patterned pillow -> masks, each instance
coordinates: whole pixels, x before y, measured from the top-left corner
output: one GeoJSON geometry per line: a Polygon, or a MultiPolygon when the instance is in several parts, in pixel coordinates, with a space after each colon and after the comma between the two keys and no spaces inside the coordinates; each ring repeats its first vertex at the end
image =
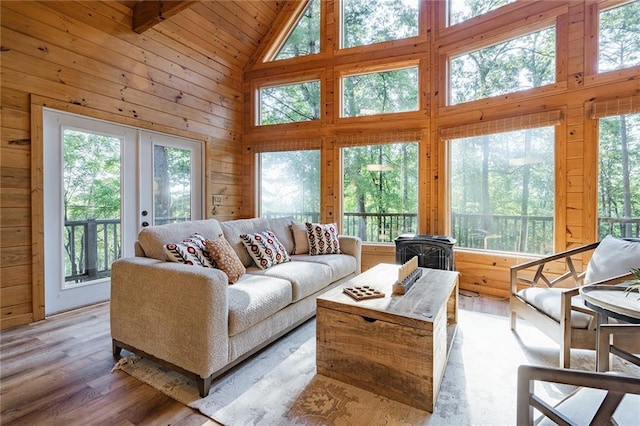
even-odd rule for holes
{"type": "Polygon", "coordinates": [[[201,235],[197,233],[179,243],[170,243],[165,245],[165,252],[169,261],[212,268],[215,267],[214,262],[206,248],[204,243],[205,239],[201,235]]]}
{"type": "Polygon", "coordinates": [[[229,283],[232,284],[238,281],[238,280],[246,271],[244,266],[233,249],[224,237],[220,233],[219,237],[214,240],[207,239],[205,242],[205,246],[214,260],[217,268],[223,271],[228,277],[229,283]]]}
{"type": "Polygon", "coordinates": [[[327,224],[322,224],[306,223],[309,246],[309,255],[334,254],[339,254],[341,253],[339,245],[337,223],[327,224]]]}
{"type": "Polygon", "coordinates": [[[248,234],[241,234],[240,238],[247,250],[249,254],[260,269],[266,269],[277,264],[287,262],[291,260],[283,244],[280,242],[272,231],[268,230],[260,233],[248,234]]]}

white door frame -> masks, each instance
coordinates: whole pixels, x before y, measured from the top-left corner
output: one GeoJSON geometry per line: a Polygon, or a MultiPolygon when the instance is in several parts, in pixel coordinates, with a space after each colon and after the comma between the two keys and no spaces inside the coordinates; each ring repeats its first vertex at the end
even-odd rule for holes
{"type": "MultiPolygon", "coordinates": [[[[110,278],[96,280],[71,288],[64,288],[64,253],[62,247],[64,223],[63,207],[63,162],[62,137],[64,129],[71,129],[121,138],[121,243],[122,257],[130,257],[134,255],[133,244],[142,225],[141,206],[148,205],[152,213],[153,197],[153,190],[140,190],[145,185],[152,185],[152,175],[146,174],[147,169],[153,171],[153,156],[145,158],[142,140],[158,140],[160,144],[181,147],[188,147],[193,153],[192,167],[196,169],[192,174],[193,184],[191,190],[192,198],[192,219],[199,219],[203,217],[204,146],[202,142],[144,130],[111,122],[50,109],[43,107],[43,150],[44,252],[44,286],[45,316],[83,306],[108,300],[110,296],[110,278]],[[146,176],[142,177],[143,170],[146,176]]],[[[150,143],[150,153],[154,152],[150,143]]]]}

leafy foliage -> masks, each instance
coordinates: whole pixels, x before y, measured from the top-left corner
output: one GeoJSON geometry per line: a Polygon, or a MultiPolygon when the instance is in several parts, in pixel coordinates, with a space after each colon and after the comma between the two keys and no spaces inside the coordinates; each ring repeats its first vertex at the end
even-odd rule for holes
{"type": "Polygon", "coordinates": [[[418,110],[418,67],[411,67],[394,70],[350,76],[343,79],[343,116],[350,117],[418,110]]]}
{"type": "Polygon", "coordinates": [[[455,104],[518,91],[555,82],[555,28],[550,28],[502,43],[462,55],[451,60],[450,95],[450,103],[455,104]]]}
{"type": "Polygon", "coordinates": [[[640,64],[640,1],[634,1],[629,3],[601,12],[600,17],[599,44],[599,71],[601,72],[631,67],[640,64]]]}
{"type": "Polygon", "coordinates": [[[449,10],[449,25],[454,25],[465,21],[474,17],[482,15],[514,1],[516,0],[485,0],[481,1],[475,0],[448,0],[449,10]]]}
{"type": "Polygon", "coordinates": [[[320,21],[320,0],[312,0],[308,4],[293,30],[273,59],[278,60],[320,53],[320,21]]]}
{"type": "Polygon", "coordinates": [[[120,169],[121,165],[120,154],[121,142],[118,138],[72,130],[64,130],[64,192],[65,220],[108,219],[120,217],[120,169]]]}
{"type": "Polygon", "coordinates": [[[600,225],[599,234],[601,238],[608,234],[620,237],[628,237],[637,235],[637,224],[635,234],[631,222],[624,224],[619,220],[609,220],[609,218],[640,218],[640,114],[631,114],[610,117],[600,119],[599,148],[598,215],[600,219],[600,225]]]}
{"type": "Polygon", "coordinates": [[[342,0],[342,47],[346,48],[367,45],[406,38],[418,35],[419,0],[342,0]]]}
{"type": "Polygon", "coordinates": [[[267,87],[260,90],[260,125],[280,124],[294,122],[318,120],[320,117],[320,82],[316,80],[307,82],[286,85],[267,87]]]}

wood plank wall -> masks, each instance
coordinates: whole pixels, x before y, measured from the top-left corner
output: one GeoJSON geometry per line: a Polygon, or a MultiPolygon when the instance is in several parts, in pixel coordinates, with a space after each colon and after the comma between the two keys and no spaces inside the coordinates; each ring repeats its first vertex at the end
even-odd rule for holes
{"type": "Polygon", "coordinates": [[[1,5],[1,59],[2,81],[1,100],[0,261],[1,287],[0,294],[1,312],[0,329],[39,320],[44,317],[40,252],[33,249],[38,246],[37,225],[32,231],[32,219],[43,206],[32,205],[31,176],[38,171],[32,168],[32,119],[38,123],[42,105],[133,126],[195,139],[206,143],[206,216],[211,216],[211,194],[224,195],[223,205],[216,208],[216,217],[222,220],[240,217],[242,184],[242,82],[244,66],[271,24],[280,6],[275,2],[212,2],[197,4],[141,34],[132,32],[132,12],[129,4],[112,1],[4,1],[1,5]]]}
{"type": "MultiPolygon", "coordinates": [[[[244,121],[245,166],[248,171],[245,180],[245,214],[252,214],[255,179],[252,173],[254,161],[253,146],[268,142],[322,137],[322,219],[329,222],[341,217],[340,206],[339,149],[334,142],[339,135],[412,129],[421,129],[419,177],[419,232],[425,234],[448,234],[446,191],[446,144],[438,138],[439,128],[552,110],[562,110],[563,120],[556,130],[556,221],[554,247],[558,251],[597,240],[596,223],[596,138],[597,121],[589,118],[590,101],[640,94],[640,67],[599,74],[595,73],[597,53],[597,21],[599,8],[619,4],[617,0],[518,1],[486,15],[449,28],[445,27],[444,2],[422,0],[420,37],[339,51],[337,25],[339,13],[337,0],[323,1],[322,48],[317,55],[273,62],[262,62],[272,40],[288,23],[284,13],[294,14],[295,8],[283,11],[266,41],[251,60],[244,77],[245,114],[244,121]],[[557,82],[548,86],[453,106],[445,106],[446,58],[489,40],[498,42],[539,28],[541,24],[555,25],[557,32],[557,82]],[[342,118],[338,116],[340,75],[354,70],[358,72],[384,64],[419,60],[421,74],[420,111],[376,117],[342,118]],[[321,77],[323,110],[319,122],[256,127],[251,113],[258,87],[305,77],[321,77]]],[[[461,288],[502,297],[508,295],[509,267],[526,259],[521,256],[501,253],[484,253],[456,249],[456,266],[461,274],[461,288]]],[[[395,248],[391,245],[366,244],[363,250],[363,269],[381,262],[394,262],[395,248]]]]}

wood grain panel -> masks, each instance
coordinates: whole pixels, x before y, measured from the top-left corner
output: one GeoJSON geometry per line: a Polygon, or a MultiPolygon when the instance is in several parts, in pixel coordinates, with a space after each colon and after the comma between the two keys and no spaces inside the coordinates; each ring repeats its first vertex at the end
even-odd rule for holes
{"type": "Polygon", "coordinates": [[[2,202],[0,225],[2,244],[0,255],[0,272],[3,276],[3,286],[11,284],[11,296],[3,299],[1,329],[42,318],[44,311],[41,241],[42,202],[38,201],[38,182],[42,156],[32,145],[31,128],[41,126],[37,117],[33,123],[32,108],[40,111],[46,106],[119,123],[206,141],[206,199],[210,200],[210,194],[225,194],[225,205],[218,213],[228,219],[239,218],[241,209],[242,156],[239,148],[242,138],[242,91],[243,69],[248,58],[255,50],[281,6],[280,2],[266,0],[257,2],[232,2],[225,4],[219,16],[212,5],[199,5],[207,16],[184,10],[173,18],[179,18],[177,25],[170,18],[146,31],[142,36],[131,29],[134,2],[97,1],[39,2],[3,2],[0,6],[2,37],[2,110],[0,198],[2,202]],[[258,26],[241,25],[242,22],[256,22],[258,26]],[[178,25],[188,24],[186,29],[178,30],[178,25]]]}

